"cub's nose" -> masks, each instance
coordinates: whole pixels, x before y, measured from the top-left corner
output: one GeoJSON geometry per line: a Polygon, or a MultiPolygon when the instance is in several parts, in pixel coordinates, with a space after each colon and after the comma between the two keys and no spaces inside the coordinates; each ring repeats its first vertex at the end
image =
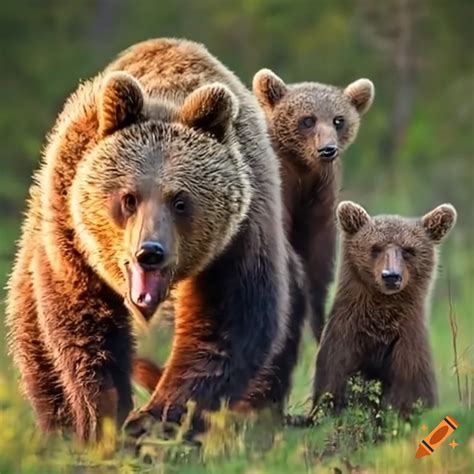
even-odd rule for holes
{"type": "Polygon", "coordinates": [[[163,246],[159,242],[149,241],[145,241],[137,252],[135,256],[139,265],[145,270],[151,271],[159,269],[161,265],[165,259],[165,252],[163,246]]]}
{"type": "Polygon", "coordinates": [[[332,161],[337,155],[338,149],[336,145],[328,145],[326,146],[318,149],[318,156],[324,160],[327,161],[332,161]]]}
{"type": "Polygon", "coordinates": [[[398,289],[400,286],[402,281],[402,277],[401,273],[395,270],[387,269],[386,269],[382,271],[382,279],[387,288],[392,289],[398,289]]]}

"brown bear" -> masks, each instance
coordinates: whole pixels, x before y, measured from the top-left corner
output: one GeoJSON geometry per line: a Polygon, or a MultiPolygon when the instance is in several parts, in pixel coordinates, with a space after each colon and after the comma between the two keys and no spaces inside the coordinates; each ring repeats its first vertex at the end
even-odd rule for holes
{"type": "MultiPolygon", "coordinates": [[[[254,76],[253,91],[265,113],[272,143],[282,165],[283,197],[285,208],[285,226],[290,242],[303,261],[307,273],[310,305],[310,321],[315,337],[319,341],[324,323],[324,309],[328,287],[333,278],[333,272],[336,238],[336,228],[334,220],[334,212],[340,185],[341,171],[340,156],[356,138],[362,114],[368,111],[374,99],[374,86],[369,79],[359,79],[343,89],[330,85],[308,82],[287,85],[281,78],[268,69],[262,69],[254,76]]],[[[295,331],[299,330],[295,321],[295,331]]]]}
{"type": "Polygon", "coordinates": [[[241,397],[251,379],[262,368],[283,339],[289,310],[289,288],[294,272],[284,236],[278,164],[265,132],[264,118],[253,96],[240,81],[201,45],[184,40],[160,39],[137,44],[120,55],[102,74],[80,86],[67,102],[50,136],[44,159],[30,192],[28,211],[9,285],[7,307],[10,349],[20,370],[23,387],[32,404],[41,429],[72,428],[80,439],[91,441],[100,438],[102,417],[111,416],[121,425],[132,407],[130,377],[134,348],[130,312],[140,319],[150,319],[173,286],[176,290],[176,329],[171,356],[150,402],[134,419],[136,424],[148,418],[179,420],[188,400],[195,400],[198,410],[216,410],[223,399],[232,404],[241,397]]]}
{"type": "Polygon", "coordinates": [[[317,358],[313,400],[315,404],[326,391],[332,394],[335,410],[344,408],[347,379],[353,374],[359,372],[368,379],[378,379],[382,381],[384,401],[390,404],[404,415],[408,415],[418,398],[428,407],[434,406],[437,397],[435,378],[427,331],[427,307],[437,264],[438,246],[456,222],[456,211],[450,204],[443,204],[419,219],[405,218],[397,216],[382,216],[372,217],[359,205],[346,201],[340,203],[337,209],[337,215],[342,234],[342,252],[336,296],[327,324],[323,332],[321,345],[317,358]]]}

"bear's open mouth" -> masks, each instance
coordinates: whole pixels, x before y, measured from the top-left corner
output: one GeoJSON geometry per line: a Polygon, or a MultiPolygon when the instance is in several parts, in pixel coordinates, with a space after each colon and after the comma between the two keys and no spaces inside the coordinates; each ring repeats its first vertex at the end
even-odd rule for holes
{"type": "Polygon", "coordinates": [[[170,286],[171,276],[171,272],[164,270],[154,270],[152,271],[143,269],[137,262],[126,262],[125,266],[126,270],[128,289],[126,298],[129,304],[136,308],[147,321],[152,317],[162,302],[168,297],[170,286]]]}

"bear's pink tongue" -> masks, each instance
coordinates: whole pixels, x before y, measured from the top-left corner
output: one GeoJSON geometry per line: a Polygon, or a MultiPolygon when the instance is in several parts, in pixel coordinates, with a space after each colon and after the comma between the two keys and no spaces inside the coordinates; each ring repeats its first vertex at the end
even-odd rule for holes
{"type": "Polygon", "coordinates": [[[144,271],[140,265],[136,264],[132,264],[129,269],[130,273],[130,296],[133,303],[139,307],[145,309],[155,309],[159,302],[161,292],[163,283],[163,278],[160,272],[144,271]]]}

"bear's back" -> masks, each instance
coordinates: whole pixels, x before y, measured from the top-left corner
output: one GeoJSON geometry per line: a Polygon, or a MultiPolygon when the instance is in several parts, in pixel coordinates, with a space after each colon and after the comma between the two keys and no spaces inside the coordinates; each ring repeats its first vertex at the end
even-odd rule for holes
{"type": "Polygon", "coordinates": [[[112,71],[126,71],[137,79],[151,97],[163,97],[176,102],[177,106],[191,92],[201,86],[215,82],[226,84],[237,96],[245,95],[245,89],[237,78],[209,53],[203,45],[185,40],[163,38],[150,40],[136,44],[124,51],[105,69],[105,73],[112,71]]]}
{"type": "Polygon", "coordinates": [[[133,45],[122,53],[105,69],[104,74],[113,71],[126,71],[137,79],[152,99],[165,102],[173,107],[179,107],[190,93],[202,86],[218,82],[228,87],[238,99],[239,111],[234,123],[237,140],[240,144],[246,161],[250,164],[260,186],[266,187],[266,183],[270,183],[270,187],[280,186],[278,164],[267,136],[267,128],[263,114],[252,94],[234,74],[211,54],[203,45],[187,40],[167,38],[160,38],[146,41],[133,45]]]}

